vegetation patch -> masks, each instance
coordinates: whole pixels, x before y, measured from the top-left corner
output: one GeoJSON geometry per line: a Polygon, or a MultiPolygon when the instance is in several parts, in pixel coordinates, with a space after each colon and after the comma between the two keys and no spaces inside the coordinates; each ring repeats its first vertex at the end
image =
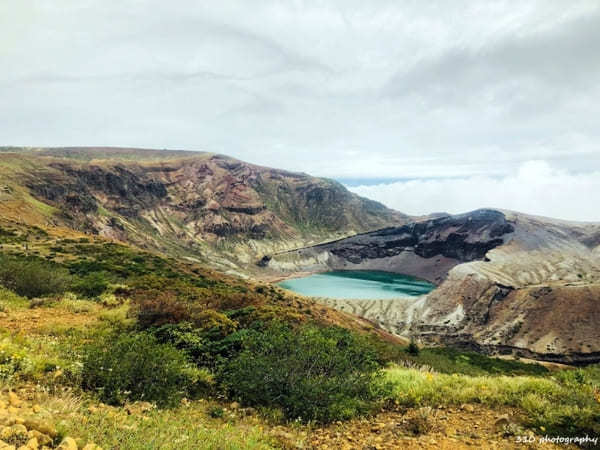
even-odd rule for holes
{"type": "Polygon", "coordinates": [[[67,290],[71,283],[71,279],[67,271],[54,264],[46,262],[36,257],[18,257],[14,256],[0,255],[0,284],[21,296],[31,298],[63,293],[67,290]]]}
{"type": "Polygon", "coordinates": [[[84,389],[96,391],[103,402],[115,405],[121,405],[128,401],[142,400],[156,403],[161,406],[176,406],[184,396],[196,391],[199,383],[206,382],[208,377],[189,364],[183,353],[168,344],[160,344],[152,335],[145,333],[138,333],[109,337],[86,348],[83,362],[82,385],[84,389]]]}
{"type": "Polygon", "coordinates": [[[419,349],[413,341],[405,351],[396,354],[395,360],[414,366],[429,366],[437,372],[449,374],[457,373],[475,376],[480,375],[537,375],[541,376],[549,374],[549,369],[539,364],[526,363],[514,360],[507,360],[488,356],[473,352],[466,352],[448,347],[432,347],[419,349]]]}
{"type": "Polygon", "coordinates": [[[455,373],[451,375],[397,367],[393,367],[387,370],[387,379],[394,387],[393,401],[398,405],[409,407],[417,407],[447,405],[460,405],[466,403],[479,403],[493,407],[504,406],[514,406],[520,408],[525,412],[528,425],[553,435],[600,434],[600,403],[597,396],[600,386],[600,366],[591,366],[585,369],[558,372],[557,376],[549,377],[521,376],[472,376],[455,373]]]}
{"type": "Polygon", "coordinates": [[[367,340],[346,330],[334,327],[323,328],[310,325],[303,326],[295,330],[286,325],[274,324],[262,332],[249,333],[243,343],[243,350],[235,357],[226,362],[220,375],[220,379],[230,395],[249,405],[281,408],[288,419],[301,419],[307,421],[328,422],[347,419],[371,411],[384,392],[382,376],[376,355],[367,340]]]}

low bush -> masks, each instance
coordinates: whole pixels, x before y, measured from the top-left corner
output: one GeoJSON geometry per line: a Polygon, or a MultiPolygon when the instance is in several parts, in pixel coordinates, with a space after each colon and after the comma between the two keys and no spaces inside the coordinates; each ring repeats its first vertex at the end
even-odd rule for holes
{"type": "Polygon", "coordinates": [[[211,406],[208,410],[208,415],[212,418],[223,418],[225,414],[225,410],[222,407],[218,406],[211,406]]]}
{"type": "Polygon", "coordinates": [[[188,362],[184,354],[170,345],[160,343],[148,333],[138,333],[105,338],[99,342],[90,345],[85,349],[82,374],[82,385],[84,389],[96,391],[103,402],[119,406],[127,401],[143,400],[157,403],[160,406],[173,406],[180,402],[182,397],[196,391],[201,387],[197,385],[206,382],[206,376],[188,362]]]}
{"type": "Polygon", "coordinates": [[[104,293],[108,288],[109,284],[105,277],[103,273],[99,272],[94,272],[85,276],[78,281],[74,286],[74,291],[86,297],[90,298],[97,297],[104,293]]]}
{"type": "Polygon", "coordinates": [[[190,313],[189,306],[177,300],[176,296],[171,292],[165,291],[161,293],[156,293],[136,299],[135,312],[138,325],[143,329],[147,329],[153,327],[159,327],[166,324],[176,324],[182,322],[189,321],[190,317],[190,313]]]}
{"type": "Polygon", "coordinates": [[[213,370],[217,370],[228,360],[238,355],[243,347],[243,343],[251,331],[246,329],[236,331],[224,337],[219,332],[215,332],[215,328],[204,329],[200,328],[189,322],[184,322],[177,324],[168,324],[147,330],[157,338],[159,342],[169,344],[186,353],[190,359],[200,366],[209,368],[213,370]]]}
{"type": "Polygon", "coordinates": [[[213,340],[226,337],[237,329],[238,324],[225,315],[212,309],[208,309],[191,313],[191,323],[202,333],[213,340]]]}
{"type": "Polygon", "coordinates": [[[24,371],[32,365],[26,351],[22,348],[15,345],[8,339],[4,338],[0,343],[0,380],[4,380],[9,379],[23,371],[24,371]]]}
{"type": "Polygon", "coordinates": [[[198,332],[213,340],[223,338],[237,330],[238,323],[227,316],[213,309],[207,308],[203,305],[179,300],[174,292],[168,291],[159,292],[151,291],[146,291],[143,297],[138,296],[136,300],[136,317],[140,328],[145,329],[160,327],[164,325],[175,325],[181,323],[191,323],[198,332]]]}
{"type": "Polygon", "coordinates": [[[186,353],[190,359],[200,365],[205,365],[205,352],[207,354],[209,342],[198,329],[188,322],[184,322],[177,324],[167,324],[148,330],[160,343],[169,344],[186,353]]]}
{"type": "Polygon", "coordinates": [[[67,271],[59,266],[47,262],[38,258],[16,257],[12,257],[4,255],[0,255],[0,284],[21,296],[31,298],[63,293],[70,287],[72,280],[67,271]]]}
{"type": "Polygon", "coordinates": [[[580,368],[572,370],[563,370],[555,372],[553,376],[563,385],[574,388],[580,388],[583,386],[591,386],[596,388],[600,388],[600,364],[591,365],[584,368],[580,368]]]}
{"type": "Polygon", "coordinates": [[[5,312],[10,309],[15,308],[23,308],[28,306],[29,302],[26,298],[22,297],[7,289],[0,286],[0,311],[5,312]]]}
{"type": "Polygon", "coordinates": [[[346,419],[369,412],[384,392],[382,376],[376,355],[366,339],[341,328],[333,327],[324,328],[308,325],[293,329],[286,325],[274,324],[262,332],[256,331],[248,332],[243,343],[243,350],[235,357],[225,362],[220,374],[220,381],[231,397],[249,405],[281,408],[288,419],[299,419],[307,421],[328,422],[346,419]]]}
{"type": "Polygon", "coordinates": [[[419,349],[418,354],[411,353],[408,348],[402,359],[410,363],[414,366],[428,366],[439,372],[450,374],[455,373],[470,375],[474,376],[481,375],[499,375],[503,374],[510,375],[546,375],[549,373],[548,369],[539,364],[496,358],[473,352],[467,352],[447,347],[440,347],[426,348],[419,349]]]}
{"type": "Polygon", "coordinates": [[[407,353],[414,356],[418,356],[420,352],[420,350],[418,346],[415,341],[411,339],[411,340],[407,348],[407,353]]]}

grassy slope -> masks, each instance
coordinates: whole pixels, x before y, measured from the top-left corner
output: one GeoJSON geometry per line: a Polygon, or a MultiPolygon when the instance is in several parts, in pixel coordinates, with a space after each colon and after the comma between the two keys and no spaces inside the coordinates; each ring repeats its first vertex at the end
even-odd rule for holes
{"type": "MultiPolygon", "coordinates": [[[[79,347],[108,327],[121,326],[127,323],[126,306],[108,308],[94,301],[68,298],[31,310],[28,301],[2,289],[0,298],[7,315],[0,319],[0,327],[5,330],[0,341],[0,350],[5,358],[1,367],[5,368],[7,359],[21,361],[23,369],[18,373],[4,379],[4,390],[24,390],[42,407],[42,416],[56,425],[61,435],[75,436],[85,442],[92,441],[106,448],[277,448],[291,440],[295,443],[309,443],[320,433],[330,433],[321,443],[329,443],[330,447],[335,448],[342,445],[335,431],[339,425],[315,429],[309,425],[281,424],[266,411],[266,416],[249,414],[214,399],[192,401],[170,410],[145,409],[135,404],[121,408],[101,405],[93,397],[70,385],[68,373],[78,364],[79,347]],[[223,417],[211,418],[211,412],[225,408],[223,417]]],[[[539,367],[515,362],[514,367],[504,366],[500,373],[485,373],[496,362],[483,358],[468,369],[457,363],[454,374],[443,374],[435,370],[392,366],[387,371],[387,376],[394,386],[391,409],[402,408],[395,419],[424,415],[425,431],[439,422],[435,413],[422,407],[459,407],[465,403],[481,405],[474,413],[457,411],[459,416],[467,414],[472,421],[479,420],[490,409],[500,414],[506,412],[506,407],[513,407],[511,420],[542,434],[548,432],[563,435],[566,427],[577,425],[570,433],[598,432],[594,419],[600,413],[600,405],[594,393],[598,383],[597,369],[570,371],[567,380],[561,372],[533,375],[541,371],[539,367]],[[464,375],[463,371],[477,371],[485,375],[464,375]],[[531,375],[510,375],[514,369],[531,375]]],[[[450,372],[450,360],[442,356],[436,359],[426,354],[423,359],[450,372]]],[[[510,434],[502,438],[503,429],[497,434],[482,434],[480,439],[510,442],[515,438],[510,434]]],[[[453,438],[460,442],[473,440],[472,434],[457,433],[453,438]]],[[[377,432],[365,431],[365,436],[353,435],[368,442],[377,437],[377,432]]],[[[390,418],[386,412],[373,418],[371,423],[379,423],[390,418]]],[[[440,439],[443,432],[433,430],[420,432],[440,439]]],[[[401,429],[401,435],[418,439],[410,429],[401,429]]],[[[405,364],[415,366],[419,364],[418,356],[405,364]]],[[[348,426],[364,428],[362,424],[351,422],[348,426]]],[[[517,428],[507,433],[527,433],[517,428]]]]}

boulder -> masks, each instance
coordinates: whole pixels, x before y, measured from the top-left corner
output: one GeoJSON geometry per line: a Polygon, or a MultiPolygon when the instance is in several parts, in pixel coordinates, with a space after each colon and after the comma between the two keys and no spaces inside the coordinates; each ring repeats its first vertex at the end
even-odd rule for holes
{"type": "Polygon", "coordinates": [[[78,450],[78,446],[76,442],[73,438],[66,436],[60,444],[56,449],[57,450],[78,450]]]}

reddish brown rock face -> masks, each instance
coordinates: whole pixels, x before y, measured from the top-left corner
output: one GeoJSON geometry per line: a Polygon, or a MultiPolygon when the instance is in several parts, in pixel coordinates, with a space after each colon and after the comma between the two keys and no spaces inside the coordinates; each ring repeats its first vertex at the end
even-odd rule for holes
{"type": "Polygon", "coordinates": [[[18,157],[23,166],[16,174],[17,183],[24,185],[34,198],[57,209],[51,220],[76,229],[134,243],[141,246],[193,257],[239,269],[244,266],[253,268],[255,260],[263,256],[265,249],[290,248],[405,222],[407,217],[380,204],[351,193],[338,183],[301,174],[252,165],[223,156],[196,152],[162,152],[126,149],[53,149],[25,153],[18,157]]]}

